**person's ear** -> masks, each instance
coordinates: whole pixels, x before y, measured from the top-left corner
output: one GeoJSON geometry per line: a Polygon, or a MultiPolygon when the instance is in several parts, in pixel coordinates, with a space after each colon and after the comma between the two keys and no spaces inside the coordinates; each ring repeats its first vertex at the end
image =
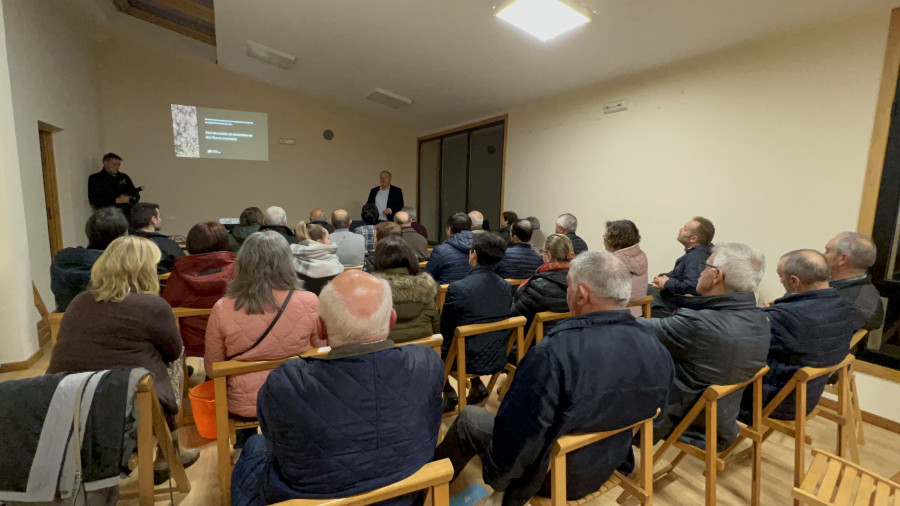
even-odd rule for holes
{"type": "Polygon", "coordinates": [[[575,253],[573,252],[569,252],[566,258],[567,258],[567,261],[572,261],[575,257],[575,253]]]}
{"type": "Polygon", "coordinates": [[[320,338],[327,341],[327,330],[326,325],[324,321],[321,317],[317,317],[317,327],[320,338]]]}
{"type": "Polygon", "coordinates": [[[587,303],[590,295],[587,287],[583,284],[579,284],[576,289],[576,300],[579,306],[582,306],[587,303]]]}
{"type": "Polygon", "coordinates": [[[799,277],[795,275],[791,275],[789,278],[789,282],[791,289],[792,287],[792,292],[796,293],[800,290],[798,290],[801,285],[801,281],[799,277]]]}
{"type": "Polygon", "coordinates": [[[397,321],[397,314],[396,312],[392,307],[391,312],[389,328],[393,329],[397,321]]]}

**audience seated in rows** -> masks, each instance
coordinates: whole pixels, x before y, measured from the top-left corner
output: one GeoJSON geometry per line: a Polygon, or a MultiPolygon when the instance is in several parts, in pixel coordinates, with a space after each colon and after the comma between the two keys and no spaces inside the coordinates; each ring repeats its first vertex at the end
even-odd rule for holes
{"type": "Polygon", "coordinates": [[[361,214],[364,225],[355,228],[353,232],[357,234],[362,235],[365,240],[365,247],[368,254],[374,253],[374,247],[375,230],[379,220],[379,214],[377,206],[373,203],[368,203],[362,206],[361,214]]]}
{"type": "Polygon", "coordinates": [[[261,209],[257,207],[250,207],[243,210],[240,216],[238,225],[232,228],[229,232],[229,250],[236,253],[239,250],[241,245],[251,234],[259,231],[264,221],[264,215],[261,209]]]}
{"type": "Polygon", "coordinates": [[[500,229],[497,231],[506,242],[508,246],[512,244],[510,227],[519,220],[517,214],[511,211],[506,211],[501,214],[500,221],[500,229]]]}
{"type": "Polygon", "coordinates": [[[680,304],[681,296],[686,295],[699,295],[696,288],[700,274],[704,269],[705,263],[711,254],[713,246],[712,241],[715,234],[715,229],[712,223],[708,219],[696,216],[679,229],[676,240],[685,247],[685,254],[677,259],[672,271],[659,275],[653,279],[652,286],[648,286],[648,292],[654,296],[653,311],[653,317],[661,317],[670,315],[680,304]]]}
{"type": "Polygon", "coordinates": [[[428,233],[426,228],[418,222],[416,209],[412,206],[404,206],[401,210],[407,213],[411,221],[411,227],[428,240],[428,233]]]}
{"type": "Polygon", "coordinates": [[[530,241],[531,246],[535,251],[539,251],[543,246],[547,236],[541,229],[541,225],[539,219],[533,216],[528,217],[524,218],[532,224],[532,237],[530,241]]]}
{"type": "MultiPolygon", "coordinates": [[[[505,251],[505,243],[497,233],[486,232],[481,234],[476,234],[467,258],[472,271],[463,279],[450,283],[441,315],[441,335],[446,336],[442,348],[442,358],[449,360],[448,355],[453,336],[457,327],[465,325],[487,323],[504,319],[509,316],[512,300],[510,285],[494,271],[495,267],[503,258],[505,251]]],[[[509,332],[504,330],[481,335],[474,339],[466,340],[466,373],[478,375],[490,375],[503,369],[507,362],[506,350],[509,332]]],[[[489,393],[480,378],[475,378],[471,380],[472,387],[466,401],[473,405],[482,401],[489,393]]],[[[452,411],[458,402],[458,395],[447,382],[445,386],[445,411],[452,411]]]]}
{"type": "Polygon", "coordinates": [[[426,270],[435,280],[439,284],[447,284],[465,278],[471,270],[469,263],[469,254],[472,247],[473,235],[471,231],[471,218],[466,214],[458,211],[448,218],[446,233],[447,239],[442,243],[434,247],[426,265],[426,270]]]}
{"type": "Polygon", "coordinates": [[[576,217],[570,213],[564,213],[559,216],[556,223],[555,233],[564,234],[572,241],[574,251],[576,255],[589,250],[588,246],[583,239],[579,237],[576,233],[578,222],[576,217]]]}
{"type": "MultiPolygon", "coordinates": [[[[539,345],[528,351],[518,369],[513,382],[496,415],[480,407],[468,406],[462,411],[435,452],[435,459],[450,458],[456,477],[474,455],[481,456],[484,482],[497,491],[503,491],[502,505],[523,506],[535,495],[550,497],[549,458],[553,442],[561,435],[614,430],[652,417],[658,409],[664,407],[673,377],[673,362],[665,348],[624,309],[631,293],[631,277],[626,264],[608,252],[586,252],[571,261],[568,288],[569,307],[574,316],[558,324],[539,345]]],[[[626,431],[569,454],[566,470],[566,500],[577,500],[598,489],[618,467],[628,473],[633,467],[630,432],[626,431]]]]}
{"type": "Polygon", "coordinates": [[[418,261],[426,261],[428,258],[428,244],[427,239],[416,231],[412,226],[412,221],[408,212],[401,211],[394,214],[394,222],[400,226],[402,236],[415,253],[418,261]]]}
{"type": "Polygon", "coordinates": [[[130,225],[135,235],[151,240],[160,248],[162,256],[157,268],[159,274],[170,272],[173,268],[175,259],[183,257],[184,253],[179,245],[168,236],[158,233],[161,229],[161,218],[158,204],[142,203],[135,204],[130,213],[130,225]]]}
{"type": "Polygon", "coordinates": [[[475,210],[473,210],[468,213],[471,223],[470,230],[475,234],[484,232],[485,230],[483,226],[484,222],[484,218],[482,212],[475,210]]]}
{"type": "MultiPolygon", "coordinates": [[[[763,379],[763,406],[769,403],[800,367],[829,367],[842,361],[848,353],[852,334],[858,329],[854,321],[855,314],[853,308],[842,299],[835,289],[829,287],[830,270],[827,261],[821,253],[813,250],[796,250],[781,256],[777,266],[777,273],[786,291],[786,295],[778,299],[769,307],[761,309],[768,319],[771,330],[771,341],[766,362],[771,369],[763,379]]],[[[824,389],[827,378],[823,377],[811,381],[807,387],[807,415],[815,408],[824,389]]],[[[796,419],[796,398],[791,394],[772,414],[772,418],[790,420],[796,419]]],[[[752,389],[747,388],[743,395],[740,418],[744,422],[752,422],[752,389]]]]}
{"type": "MultiPolygon", "coordinates": [[[[324,338],[320,337],[317,322],[318,298],[312,293],[301,289],[301,284],[295,273],[291,249],[284,238],[272,230],[250,235],[237,255],[235,278],[229,285],[225,296],[214,305],[207,328],[204,365],[207,375],[211,374],[213,363],[229,360],[273,360],[300,354],[312,348],[324,346],[324,338]]],[[[243,417],[256,417],[257,392],[267,378],[268,371],[228,377],[228,408],[230,412],[243,417]]]]}
{"type": "MultiPolygon", "coordinates": [[[[340,274],[320,295],[319,320],[322,331],[332,349],[324,359],[287,360],[272,372],[258,394],[258,414],[262,432],[248,441],[233,471],[232,504],[236,506],[267,504],[297,498],[345,497],[382,487],[410,476],[432,459],[441,421],[439,400],[444,366],[432,349],[422,346],[396,347],[387,337],[395,318],[389,284],[357,269],[340,274]]],[[[421,504],[422,496],[411,493],[391,503],[400,505],[421,504]]]]}
{"type": "MultiPolygon", "coordinates": [[[[393,307],[398,319],[387,337],[396,343],[411,341],[440,333],[440,317],[435,301],[438,289],[434,280],[426,273],[420,270],[415,253],[404,238],[390,236],[379,240],[374,253],[374,275],[386,280],[391,288],[393,307]]],[[[400,213],[395,213],[395,219],[400,213]]]]}
{"type": "MultiPolygon", "coordinates": [[[[379,243],[386,238],[391,237],[402,238],[402,231],[401,227],[392,221],[381,221],[376,226],[376,230],[373,242],[376,249],[379,243]]],[[[373,273],[375,271],[374,262],[374,252],[367,256],[363,265],[363,272],[373,273]]]]}
{"type": "Polygon", "coordinates": [[[87,247],[75,247],[65,248],[57,252],[51,263],[50,271],[51,289],[54,295],[57,312],[64,312],[70,303],[76,296],[87,288],[91,278],[91,270],[94,264],[111,242],[115,239],[126,234],[128,230],[128,222],[121,210],[114,207],[106,207],[94,211],[85,224],[85,231],[88,241],[87,247]]]}
{"type": "MultiPolygon", "coordinates": [[[[604,236],[604,246],[606,250],[613,253],[623,261],[628,266],[632,276],[632,286],[631,301],[640,300],[647,296],[648,278],[648,260],[646,255],[641,249],[639,245],[641,239],[640,234],[635,224],[629,220],[606,221],[606,232],[604,236]]],[[[642,313],[640,306],[629,309],[635,317],[640,317],[642,313]]]]}
{"type": "Polygon", "coordinates": [[[349,231],[349,227],[352,222],[347,211],[342,209],[337,209],[332,214],[331,218],[334,229],[330,234],[329,239],[337,247],[337,255],[342,266],[357,266],[362,264],[365,257],[365,239],[360,235],[349,231]]]}
{"type": "Polygon", "coordinates": [[[271,230],[276,232],[281,235],[287,240],[289,244],[298,244],[300,241],[292,230],[286,226],[287,220],[286,214],[283,208],[276,206],[270,206],[265,212],[263,224],[260,228],[259,231],[271,230]]]}
{"type": "Polygon", "coordinates": [[[537,272],[518,288],[514,296],[513,313],[527,318],[529,327],[537,313],[548,311],[557,312],[568,312],[568,304],[566,298],[568,284],[567,279],[571,260],[575,257],[570,239],[564,234],[551,234],[546,240],[541,252],[543,264],[537,268],[537,272]]]}
{"type": "MultiPolygon", "coordinates": [[[[745,244],[724,243],[715,247],[698,280],[696,290],[700,296],[688,298],[672,317],[637,320],[654,333],[670,353],[675,363],[676,379],[672,384],[667,405],[654,424],[654,441],[667,437],[710,385],[728,385],[747,381],[765,365],[770,342],[770,329],[766,315],[757,308],[755,292],[764,274],[765,257],[745,244]]],[[[718,448],[727,448],[737,435],[738,429],[736,422],[741,400],[739,396],[730,396],[718,401],[718,448]]],[[[680,439],[691,444],[705,449],[705,425],[701,417],[680,439]]]]}
{"type": "Polygon", "coordinates": [[[323,287],[332,279],[344,270],[342,265],[337,255],[337,247],[330,242],[328,232],[322,226],[300,222],[295,232],[300,243],[289,246],[294,256],[294,266],[298,276],[303,282],[304,289],[318,295],[323,287]]]}
{"type": "Polygon", "coordinates": [[[830,285],[837,290],[841,297],[853,307],[857,314],[855,321],[857,328],[863,328],[867,330],[875,330],[882,326],[884,318],[884,310],[881,296],[872,283],[867,271],[876,261],[876,248],[871,238],[863,234],[843,231],[825,245],[825,255],[830,267],[832,280],[830,285]]]}
{"type": "Polygon", "coordinates": [[[309,224],[315,224],[321,226],[327,230],[331,235],[336,228],[331,225],[333,224],[326,221],[326,214],[324,210],[320,208],[317,208],[310,211],[309,218],[309,224]]]}
{"type": "MultiPolygon", "coordinates": [[[[235,278],[235,254],[229,250],[228,235],[224,225],[211,221],[196,224],[189,231],[186,240],[186,245],[189,255],[175,260],[174,267],[161,296],[173,307],[204,308],[212,308],[225,294],[227,283],[235,278]]],[[[205,338],[208,316],[193,316],[180,319],[179,328],[185,348],[185,356],[205,356],[205,338]]]]}
{"type": "Polygon", "coordinates": [[[502,278],[527,279],[534,275],[537,269],[542,263],[541,255],[534,251],[529,244],[532,233],[531,224],[526,220],[520,220],[512,224],[511,231],[512,244],[508,244],[503,261],[497,266],[497,272],[502,278]]]}

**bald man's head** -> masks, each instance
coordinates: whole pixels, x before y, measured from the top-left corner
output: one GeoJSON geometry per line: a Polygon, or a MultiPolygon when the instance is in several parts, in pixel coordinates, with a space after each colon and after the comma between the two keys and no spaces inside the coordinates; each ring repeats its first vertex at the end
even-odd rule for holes
{"type": "Polygon", "coordinates": [[[309,217],[311,221],[325,221],[325,215],[324,210],[320,208],[316,208],[311,211],[309,217]]]}
{"type": "Polygon", "coordinates": [[[477,210],[473,210],[468,213],[468,215],[472,222],[471,229],[476,230],[482,229],[483,221],[484,221],[483,214],[477,210]]]}
{"type": "Polygon", "coordinates": [[[349,215],[347,211],[342,209],[338,209],[332,212],[331,219],[331,223],[335,229],[348,229],[352,220],[349,219],[349,215]]]}
{"type": "Polygon", "coordinates": [[[385,339],[396,320],[396,314],[392,307],[392,296],[390,287],[386,281],[359,270],[350,270],[335,277],[322,291],[319,296],[319,308],[318,312],[323,334],[330,346],[335,347],[348,344],[369,343],[385,339]]]}
{"type": "Polygon", "coordinates": [[[394,222],[399,225],[404,226],[411,226],[411,221],[410,217],[408,213],[404,211],[400,211],[394,214],[394,222]]]}
{"type": "Polygon", "coordinates": [[[803,293],[809,291],[829,288],[830,268],[824,255],[817,251],[810,249],[802,249],[789,252],[781,257],[777,267],[777,271],[782,284],[788,293],[803,293]]]}

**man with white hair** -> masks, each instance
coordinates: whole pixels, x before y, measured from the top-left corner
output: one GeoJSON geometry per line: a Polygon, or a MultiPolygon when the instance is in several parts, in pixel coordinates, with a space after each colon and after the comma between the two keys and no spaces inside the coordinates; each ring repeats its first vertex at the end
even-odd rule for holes
{"type": "MultiPolygon", "coordinates": [[[[441,420],[441,388],[443,380],[443,363],[432,349],[416,345],[398,347],[386,337],[396,320],[389,283],[364,272],[352,269],[336,277],[319,295],[319,329],[332,349],[324,359],[303,358],[286,361],[272,372],[258,394],[258,417],[263,434],[249,438],[233,473],[233,505],[268,504],[292,499],[352,496],[407,478],[432,459],[441,420]]],[[[413,504],[418,494],[402,497],[399,504],[413,504]]]]}
{"type": "Polygon", "coordinates": [[[272,206],[266,209],[263,223],[260,227],[260,231],[265,230],[272,230],[280,234],[285,237],[289,244],[298,244],[299,240],[296,236],[293,230],[286,226],[287,220],[286,214],[283,208],[276,206],[272,206]]]}
{"type": "Polygon", "coordinates": [[[873,330],[881,328],[884,318],[884,310],[880,294],[872,283],[867,271],[876,261],[876,248],[871,238],[863,234],[843,231],[826,244],[824,254],[830,267],[832,280],[830,285],[838,291],[839,295],[855,309],[856,315],[854,321],[858,328],[873,330]]]}
{"type": "Polygon", "coordinates": [[[575,255],[577,255],[589,249],[585,241],[575,233],[578,225],[577,218],[570,213],[564,213],[559,216],[556,222],[556,233],[567,235],[572,242],[575,255]]]}
{"type": "Polygon", "coordinates": [[[475,234],[484,232],[483,226],[484,220],[483,214],[479,211],[473,210],[468,213],[468,215],[471,221],[471,226],[470,230],[475,234]]]}
{"type": "MultiPolygon", "coordinates": [[[[707,261],[697,283],[698,296],[687,298],[674,315],[666,318],[640,319],[640,323],[652,331],[669,351],[675,363],[676,379],[672,384],[667,405],[654,424],[654,441],[667,437],[709,386],[734,384],[748,380],[765,365],[771,337],[769,323],[765,314],[757,309],[755,292],[763,276],[765,268],[765,256],[746,245],[737,243],[724,243],[716,246],[707,261]]],[[[736,420],[740,406],[740,396],[730,396],[718,402],[718,448],[726,448],[738,434],[736,420]]],[[[705,447],[705,425],[701,417],[685,433],[682,439],[696,446],[705,447]]]]}
{"type": "MultiPolygon", "coordinates": [[[[548,462],[553,442],[561,435],[614,430],[653,416],[658,409],[664,407],[674,372],[672,360],[665,348],[624,309],[631,292],[631,275],[626,265],[613,254],[606,252],[586,252],[571,261],[568,277],[567,301],[573,316],[556,325],[543,340],[526,354],[517,371],[516,376],[496,415],[480,407],[468,406],[462,411],[435,452],[435,458],[451,458],[456,478],[472,457],[481,455],[484,481],[496,491],[503,491],[503,506],[521,506],[535,495],[550,497],[548,462]]],[[[581,449],[567,457],[567,500],[577,500],[597,490],[617,468],[633,469],[630,430],[581,449]]]]}

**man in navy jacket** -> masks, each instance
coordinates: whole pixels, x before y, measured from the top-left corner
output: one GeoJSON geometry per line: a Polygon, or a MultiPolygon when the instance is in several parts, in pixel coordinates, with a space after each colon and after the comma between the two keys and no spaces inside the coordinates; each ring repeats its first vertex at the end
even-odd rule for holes
{"type": "Polygon", "coordinates": [[[497,272],[502,278],[523,279],[530,278],[543,263],[541,255],[534,251],[529,242],[532,235],[532,227],[530,222],[524,219],[511,223],[510,235],[512,243],[507,249],[504,258],[497,267],[497,272]]]}
{"type": "Polygon", "coordinates": [[[473,236],[471,230],[471,220],[467,214],[458,211],[449,217],[446,233],[448,237],[444,242],[434,247],[425,268],[426,272],[431,275],[438,284],[447,284],[465,278],[471,270],[469,263],[469,252],[472,246],[473,236]]]}
{"type": "MultiPolygon", "coordinates": [[[[627,266],[610,252],[585,252],[571,261],[567,297],[573,316],[556,326],[539,345],[528,351],[505,398],[496,415],[478,406],[467,406],[450,428],[442,444],[437,448],[435,458],[450,458],[457,476],[473,456],[481,455],[484,481],[496,491],[503,491],[503,506],[521,506],[536,494],[549,497],[549,456],[553,441],[565,434],[614,430],[653,416],[658,409],[664,406],[674,372],[672,360],[665,348],[624,309],[631,292],[631,277],[627,266]]],[[[619,466],[633,467],[631,448],[632,434],[628,431],[573,452],[567,459],[567,499],[576,500],[598,489],[619,466]]]]}
{"type": "MultiPolygon", "coordinates": [[[[843,300],[835,289],[829,287],[830,271],[825,257],[819,252],[807,249],[789,252],[780,258],[777,268],[777,272],[787,294],[775,301],[773,305],[762,310],[768,318],[772,335],[767,360],[770,370],[763,379],[763,406],[767,404],[801,367],[827,367],[839,363],[849,352],[849,344],[853,333],[858,329],[853,308],[843,300]]],[[[814,409],[823,391],[827,378],[823,377],[810,382],[807,391],[807,414],[814,409]]],[[[791,420],[795,418],[795,399],[792,394],[772,414],[773,418],[791,420]]],[[[740,417],[742,421],[752,421],[752,389],[746,389],[743,395],[740,417]]]]}
{"type": "Polygon", "coordinates": [[[669,316],[675,308],[679,306],[682,299],[677,296],[690,295],[694,296],[698,295],[696,288],[699,277],[704,268],[704,264],[711,254],[713,247],[712,243],[715,233],[715,227],[708,219],[697,216],[680,228],[676,240],[685,247],[685,254],[677,259],[672,271],[656,276],[648,288],[648,294],[654,295],[653,307],[653,317],[662,317],[669,316]]]}
{"type": "MultiPolygon", "coordinates": [[[[298,498],[314,499],[355,495],[407,478],[432,459],[441,420],[441,387],[443,379],[443,363],[433,349],[416,345],[397,347],[386,338],[396,319],[389,284],[367,273],[352,270],[339,275],[319,295],[320,332],[332,348],[326,358],[287,360],[272,372],[258,394],[258,416],[263,434],[249,438],[233,473],[232,497],[234,505],[267,504],[298,498]]],[[[402,497],[396,504],[414,504],[417,494],[402,497]]]]}

